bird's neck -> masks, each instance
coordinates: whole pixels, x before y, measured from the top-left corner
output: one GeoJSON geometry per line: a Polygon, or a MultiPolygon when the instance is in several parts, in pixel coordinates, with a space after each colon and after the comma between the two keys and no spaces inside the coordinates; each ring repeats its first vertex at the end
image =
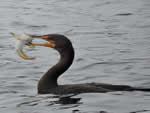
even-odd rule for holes
{"type": "Polygon", "coordinates": [[[40,91],[42,90],[47,91],[58,86],[57,81],[58,77],[66,71],[71,65],[73,61],[74,57],[74,50],[72,46],[72,45],[68,48],[66,48],[66,50],[62,52],[58,52],[60,53],[60,59],[58,63],[48,70],[45,74],[40,80],[38,86],[38,90],[40,91]]]}

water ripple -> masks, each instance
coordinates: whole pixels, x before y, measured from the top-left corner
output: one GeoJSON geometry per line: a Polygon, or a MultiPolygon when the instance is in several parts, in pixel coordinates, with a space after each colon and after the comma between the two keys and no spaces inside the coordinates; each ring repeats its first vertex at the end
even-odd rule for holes
{"type": "Polygon", "coordinates": [[[98,62],[86,65],[87,66],[80,67],[79,71],[80,70],[84,70],[92,68],[94,66],[98,67],[96,66],[100,65],[98,66],[103,65],[110,65],[108,66],[113,65],[118,65],[131,64],[135,62],[131,62],[125,61],[123,62],[98,62]]]}
{"type": "Polygon", "coordinates": [[[134,14],[132,13],[119,13],[121,14],[116,14],[116,16],[129,16],[134,14]]]}
{"type": "Polygon", "coordinates": [[[31,27],[31,29],[34,28],[38,29],[47,28],[47,25],[27,25],[27,29],[28,27],[30,29],[31,27]]]}

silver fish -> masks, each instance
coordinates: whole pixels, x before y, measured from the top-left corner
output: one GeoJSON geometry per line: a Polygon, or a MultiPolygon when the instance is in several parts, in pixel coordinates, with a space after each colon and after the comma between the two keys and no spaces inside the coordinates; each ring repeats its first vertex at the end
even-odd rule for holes
{"type": "Polygon", "coordinates": [[[11,32],[12,36],[17,39],[16,44],[16,51],[18,55],[19,56],[24,59],[27,60],[31,60],[36,58],[34,57],[30,57],[24,53],[23,49],[25,45],[27,45],[31,47],[31,48],[35,47],[31,44],[29,43],[32,43],[32,37],[29,35],[25,33],[21,34],[23,35],[18,36],[15,34],[11,32]]]}

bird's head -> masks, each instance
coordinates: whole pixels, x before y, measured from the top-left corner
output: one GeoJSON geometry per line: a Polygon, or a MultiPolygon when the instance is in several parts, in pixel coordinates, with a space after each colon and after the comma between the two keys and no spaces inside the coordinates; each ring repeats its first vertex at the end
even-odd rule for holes
{"type": "Polygon", "coordinates": [[[48,41],[45,43],[32,43],[32,45],[37,46],[41,46],[53,48],[60,52],[64,51],[71,46],[72,46],[72,45],[69,39],[63,35],[57,34],[50,34],[41,36],[31,35],[31,36],[34,40],[34,38],[38,38],[48,41]]]}

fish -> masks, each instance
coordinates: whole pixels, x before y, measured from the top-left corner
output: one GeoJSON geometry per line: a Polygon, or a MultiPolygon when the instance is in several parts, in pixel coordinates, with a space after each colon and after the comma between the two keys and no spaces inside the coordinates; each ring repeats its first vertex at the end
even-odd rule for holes
{"type": "Polygon", "coordinates": [[[34,48],[34,44],[33,46],[32,41],[33,40],[31,36],[25,33],[23,33],[23,34],[19,36],[14,33],[11,32],[10,34],[15,38],[17,39],[15,47],[16,48],[16,52],[18,55],[19,56],[24,59],[27,60],[32,60],[36,58],[37,57],[32,57],[27,55],[27,54],[24,53],[23,48],[24,48],[26,44],[27,45],[31,48],[34,48]]]}

